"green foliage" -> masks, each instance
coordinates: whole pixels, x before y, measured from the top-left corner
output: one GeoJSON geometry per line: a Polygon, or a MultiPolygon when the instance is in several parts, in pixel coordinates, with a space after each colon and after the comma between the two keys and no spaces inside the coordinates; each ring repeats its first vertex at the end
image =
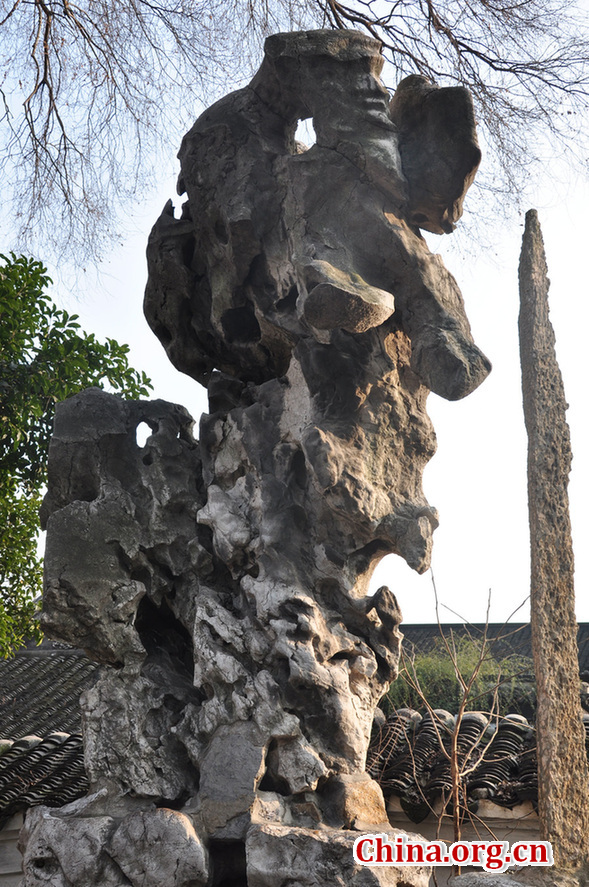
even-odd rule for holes
{"type": "Polygon", "coordinates": [[[535,707],[535,690],[533,678],[533,662],[529,658],[513,654],[500,661],[492,655],[492,642],[488,641],[481,661],[484,640],[465,637],[448,639],[450,647],[456,655],[450,656],[441,636],[429,652],[412,656],[405,655],[399,677],[381,703],[381,707],[388,714],[394,709],[407,707],[419,710],[424,710],[424,697],[433,709],[440,708],[453,713],[457,712],[463,696],[463,691],[457,676],[457,669],[466,682],[479,668],[467,700],[466,710],[474,710],[487,712],[495,711],[500,715],[511,713],[521,713],[527,716],[535,707]]]}
{"type": "Polygon", "coordinates": [[[35,616],[41,591],[41,563],[36,553],[39,530],[38,513],[46,480],[47,457],[56,403],[90,386],[107,388],[133,398],[146,396],[151,388],[148,377],[130,367],[127,359],[128,347],[108,338],[104,344],[80,328],[77,317],[57,308],[45,290],[51,280],[41,262],[12,254],[9,258],[0,254],[0,656],[6,656],[27,637],[40,639],[40,632],[35,616]]]}

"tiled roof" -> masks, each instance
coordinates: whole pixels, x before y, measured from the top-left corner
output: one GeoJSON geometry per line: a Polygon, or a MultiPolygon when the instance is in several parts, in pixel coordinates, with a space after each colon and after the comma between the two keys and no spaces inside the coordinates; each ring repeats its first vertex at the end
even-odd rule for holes
{"type": "Polygon", "coordinates": [[[47,736],[51,732],[81,733],[79,698],[82,691],[94,683],[98,673],[98,667],[81,652],[76,650],[38,648],[33,650],[20,651],[11,659],[0,661],[0,738],[15,740],[27,735],[47,736]]]}
{"type": "Polygon", "coordinates": [[[55,649],[50,645],[46,648],[19,651],[13,659],[0,661],[0,829],[16,813],[34,805],[61,806],[85,794],[89,787],[84,769],[79,699],[81,692],[95,682],[100,668],[81,652],[73,649],[55,649]]]}
{"type": "Polygon", "coordinates": [[[43,738],[36,736],[27,736],[15,742],[0,740],[0,829],[17,813],[32,806],[43,804],[52,807],[59,807],[85,794],[88,789],[88,782],[84,768],[83,757],[82,736],[61,732],[54,732],[43,738]]]}
{"type": "MultiPolygon", "coordinates": [[[[423,716],[409,709],[400,709],[374,730],[367,760],[367,770],[381,785],[386,799],[396,796],[407,816],[414,822],[420,823],[443,801],[448,799],[451,791],[450,764],[447,754],[455,724],[455,717],[442,709],[423,716]]],[[[537,807],[538,789],[535,730],[520,715],[509,715],[495,723],[479,712],[466,712],[458,731],[458,755],[468,772],[464,780],[465,797],[463,801],[474,814],[481,799],[490,800],[499,806],[510,808],[529,800],[537,807]]],[[[589,755],[589,715],[583,714],[586,737],[586,749],[589,755]]]]}

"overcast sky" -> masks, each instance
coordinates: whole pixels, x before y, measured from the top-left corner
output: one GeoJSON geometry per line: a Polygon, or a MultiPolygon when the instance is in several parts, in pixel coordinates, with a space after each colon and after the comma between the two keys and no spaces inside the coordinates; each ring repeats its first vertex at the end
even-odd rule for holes
{"type": "MultiPolygon", "coordinates": [[[[427,406],[438,436],[438,451],[426,469],[424,485],[429,502],[440,511],[440,526],[434,536],[433,569],[444,621],[456,621],[458,617],[477,622],[485,620],[487,597],[491,592],[491,621],[504,621],[529,595],[529,546],[526,489],[526,440],[522,409],[517,329],[518,303],[517,268],[523,230],[523,214],[509,225],[480,221],[482,241],[492,244],[489,248],[477,248],[473,255],[466,235],[457,234],[440,238],[427,234],[431,249],[443,252],[445,263],[461,285],[475,340],[493,362],[493,372],[476,392],[461,402],[449,403],[431,394],[427,406]]],[[[544,234],[550,278],[551,313],[568,402],[574,457],[570,491],[576,562],[577,614],[579,621],[589,621],[589,518],[586,504],[589,480],[589,425],[585,418],[587,395],[582,366],[589,347],[588,329],[586,208],[589,204],[589,185],[546,169],[526,208],[537,207],[544,234]]],[[[184,404],[197,420],[207,403],[203,388],[171,367],[160,344],[144,322],[141,305],[146,278],[145,249],[148,233],[167,197],[175,197],[175,177],[163,178],[159,196],[138,210],[130,206],[128,224],[133,234],[102,263],[98,280],[91,272],[78,288],[77,298],[55,288],[53,295],[58,303],[79,314],[85,329],[130,344],[132,365],[145,370],[154,382],[154,396],[184,404]]],[[[395,555],[380,563],[372,585],[388,584],[397,594],[406,622],[435,621],[432,575],[417,576],[395,555]]],[[[515,617],[518,621],[530,618],[527,603],[515,617]]]]}

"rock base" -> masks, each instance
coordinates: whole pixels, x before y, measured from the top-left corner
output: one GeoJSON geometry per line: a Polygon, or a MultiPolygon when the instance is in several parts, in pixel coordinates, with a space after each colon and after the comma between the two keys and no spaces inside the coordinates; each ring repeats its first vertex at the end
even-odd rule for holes
{"type": "MultiPolygon", "coordinates": [[[[314,829],[262,820],[264,816],[276,814],[280,806],[279,799],[270,793],[260,793],[249,815],[234,824],[234,829],[204,842],[197,810],[190,813],[161,808],[137,810],[121,816],[121,811],[100,814],[108,795],[101,792],[56,811],[43,807],[34,808],[29,814],[20,839],[24,854],[24,877],[21,887],[99,884],[103,887],[235,887],[396,887],[428,887],[432,867],[362,866],[354,862],[353,847],[361,831],[333,827],[318,822],[314,829]]],[[[388,832],[392,841],[400,832],[383,822],[366,828],[372,832],[388,832]]],[[[419,840],[418,835],[410,835],[411,840],[419,840]]]]}

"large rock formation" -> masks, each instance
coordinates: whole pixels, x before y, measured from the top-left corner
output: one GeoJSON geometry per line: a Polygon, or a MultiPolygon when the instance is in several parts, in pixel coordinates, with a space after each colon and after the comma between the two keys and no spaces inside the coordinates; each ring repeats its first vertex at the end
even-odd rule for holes
{"type": "Polygon", "coordinates": [[[382,555],[395,551],[419,572],[428,567],[436,515],[421,491],[422,470],[436,447],[424,406],[430,388],[450,399],[464,396],[483,380],[490,366],[473,342],[456,282],[427,248],[415,224],[451,231],[479,160],[470,99],[464,90],[442,90],[413,77],[401,84],[391,106],[378,77],[382,61],[377,43],[355,32],[316,32],[269,37],[262,67],[248,87],[221,100],[200,118],[182,143],[180,189],[189,196],[179,220],[168,205],[150,236],[146,316],[176,366],[208,386],[210,413],[202,418],[198,443],[185,410],[163,402],[127,403],[95,389],[76,396],[58,409],[50,457],[44,625],[49,634],[81,646],[105,666],[104,675],[83,699],[86,758],[92,793],[85,801],[55,813],[42,810],[28,822],[25,885],[108,884],[235,887],[239,885],[426,884],[427,870],[355,867],[351,853],[357,828],[389,828],[379,787],[363,772],[374,709],[397,672],[401,616],[395,596],[386,586],[367,598],[369,575],[382,555]],[[293,140],[296,122],[312,116],[318,142],[307,151],[293,140]],[[153,431],[143,448],[137,445],[136,429],[143,422],[153,431]]]}

